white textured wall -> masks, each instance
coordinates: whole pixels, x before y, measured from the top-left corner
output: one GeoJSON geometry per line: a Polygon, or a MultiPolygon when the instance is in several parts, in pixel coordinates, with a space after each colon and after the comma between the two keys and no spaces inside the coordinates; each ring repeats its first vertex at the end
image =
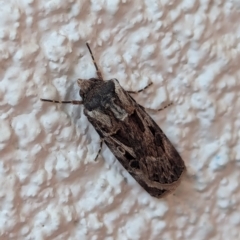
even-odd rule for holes
{"type": "Polygon", "coordinates": [[[240,239],[239,189],[240,173],[240,69],[240,47],[239,42],[240,2],[236,0],[188,0],[182,1],[158,0],[104,0],[75,0],[50,1],[32,0],[0,0],[0,184],[0,239],[25,239],[114,240],[169,240],[174,239],[199,240],[240,239]],[[155,84],[144,92],[133,96],[139,103],[146,107],[157,109],[172,101],[174,105],[162,111],[150,113],[176,147],[186,164],[188,172],[174,194],[159,200],[148,195],[124,170],[105,146],[97,162],[93,161],[99,146],[99,137],[85,117],[81,106],[51,104],[39,101],[41,97],[59,99],[80,99],[76,82],[78,78],[88,78],[97,76],[85,44],[87,40],[90,44],[105,79],[117,78],[125,89],[138,90],[151,81],[155,84]]]}

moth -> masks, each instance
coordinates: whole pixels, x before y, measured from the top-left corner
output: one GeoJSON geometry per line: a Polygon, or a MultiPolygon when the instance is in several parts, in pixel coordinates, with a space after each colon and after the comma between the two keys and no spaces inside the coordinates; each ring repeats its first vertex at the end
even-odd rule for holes
{"type": "MultiPolygon", "coordinates": [[[[151,117],[147,114],[146,110],[133,99],[130,94],[135,92],[130,91],[126,91],[122,88],[117,79],[103,80],[102,74],[97,65],[93,56],[92,52],[88,43],[86,43],[88,49],[95,67],[98,78],[91,78],[88,80],[78,79],[77,83],[80,88],[79,94],[83,101],[71,100],[73,101],[58,101],[47,99],[40,99],[46,102],[81,104],[84,106],[84,113],[99,135],[101,140],[99,150],[97,154],[97,159],[102,147],[102,143],[105,143],[122,165],[143,188],[153,197],[160,198],[173,191],[178,185],[185,169],[185,164],[177,151],[160,128],[151,117]]],[[[140,93],[143,89],[138,91],[140,93]]]]}

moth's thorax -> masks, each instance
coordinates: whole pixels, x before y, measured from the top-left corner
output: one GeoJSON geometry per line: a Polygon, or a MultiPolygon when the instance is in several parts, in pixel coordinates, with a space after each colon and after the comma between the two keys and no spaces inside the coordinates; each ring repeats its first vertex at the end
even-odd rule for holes
{"type": "Polygon", "coordinates": [[[81,79],[78,79],[77,83],[80,88],[80,96],[82,97],[83,101],[84,101],[89,94],[91,92],[98,88],[98,86],[102,84],[105,81],[99,80],[101,79],[92,78],[87,80],[83,79],[85,80],[81,79]]]}
{"type": "Polygon", "coordinates": [[[111,80],[103,81],[105,80],[93,79],[94,78],[87,80],[78,80],[78,84],[80,87],[80,96],[82,97],[85,108],[86,108],[91,111],[97,108],[102,104],[104,105],[112,99],[115,92],[115,86],[113,81],[111,80]]]}
{"type": "MultiPolygon", "coordinates": [[[[105,81],[101,80],[101,82],[96,82],[95,80],[95,85],[94,87],[92,83],[87,86],[83,86],[85,91],[85,93],[87,88],[88,92],[84,94],[83,93],[84,97],[81,95],[83,98],[83,103],[85,108],[84,113],[88,116],[96,118],[96,115],[100,116],[101,115],[111,116],[122,121],[127,117],[127,114],[120,100],[118,95],[116,93],[116,84],[120,86],[117,80],[115,79],[105,81]]],[[[103,124],[107,124],[108,120],[107,122],[106,117],[103,121],[103,124]]],[[[86,85],[83,83],[81,83],[81,85],[86,85]]],[[[81,89],[80,92],[81,93],[81,89]]]]}

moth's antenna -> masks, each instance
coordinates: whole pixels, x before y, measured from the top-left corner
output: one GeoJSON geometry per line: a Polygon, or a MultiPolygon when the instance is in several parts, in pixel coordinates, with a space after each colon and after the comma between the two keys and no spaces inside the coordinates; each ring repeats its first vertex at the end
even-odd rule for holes
{"type": "Polygon", "coordinates": [[[94,64],[96,69],[97,74],[100,80],[103,80],[101,72],[98,68],[97,63],[96,63],[93,55],[89,45],[90,44],[86,43],[88,49],[90,53],[94,64]]]}

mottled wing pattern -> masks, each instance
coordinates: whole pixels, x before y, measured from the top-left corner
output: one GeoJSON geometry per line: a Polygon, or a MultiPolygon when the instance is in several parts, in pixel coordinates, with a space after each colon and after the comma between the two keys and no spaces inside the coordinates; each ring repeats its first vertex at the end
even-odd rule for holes
{"type": "Polygon", "coordinates": [[[184,171],[185,167],[184,163],[180,156],[171,143],[159,127],[146,112],[143,107],[137,104],[127,92],[123,90],[115,78],[105,82],[108,93],[102,97],[98,106],[90,111],[86,107],[84,111],[90,121],[106,144],[124,167],[149,194],[159,198],[165,195],[175,189],[179,183],[179,180],[184,171]]]}

